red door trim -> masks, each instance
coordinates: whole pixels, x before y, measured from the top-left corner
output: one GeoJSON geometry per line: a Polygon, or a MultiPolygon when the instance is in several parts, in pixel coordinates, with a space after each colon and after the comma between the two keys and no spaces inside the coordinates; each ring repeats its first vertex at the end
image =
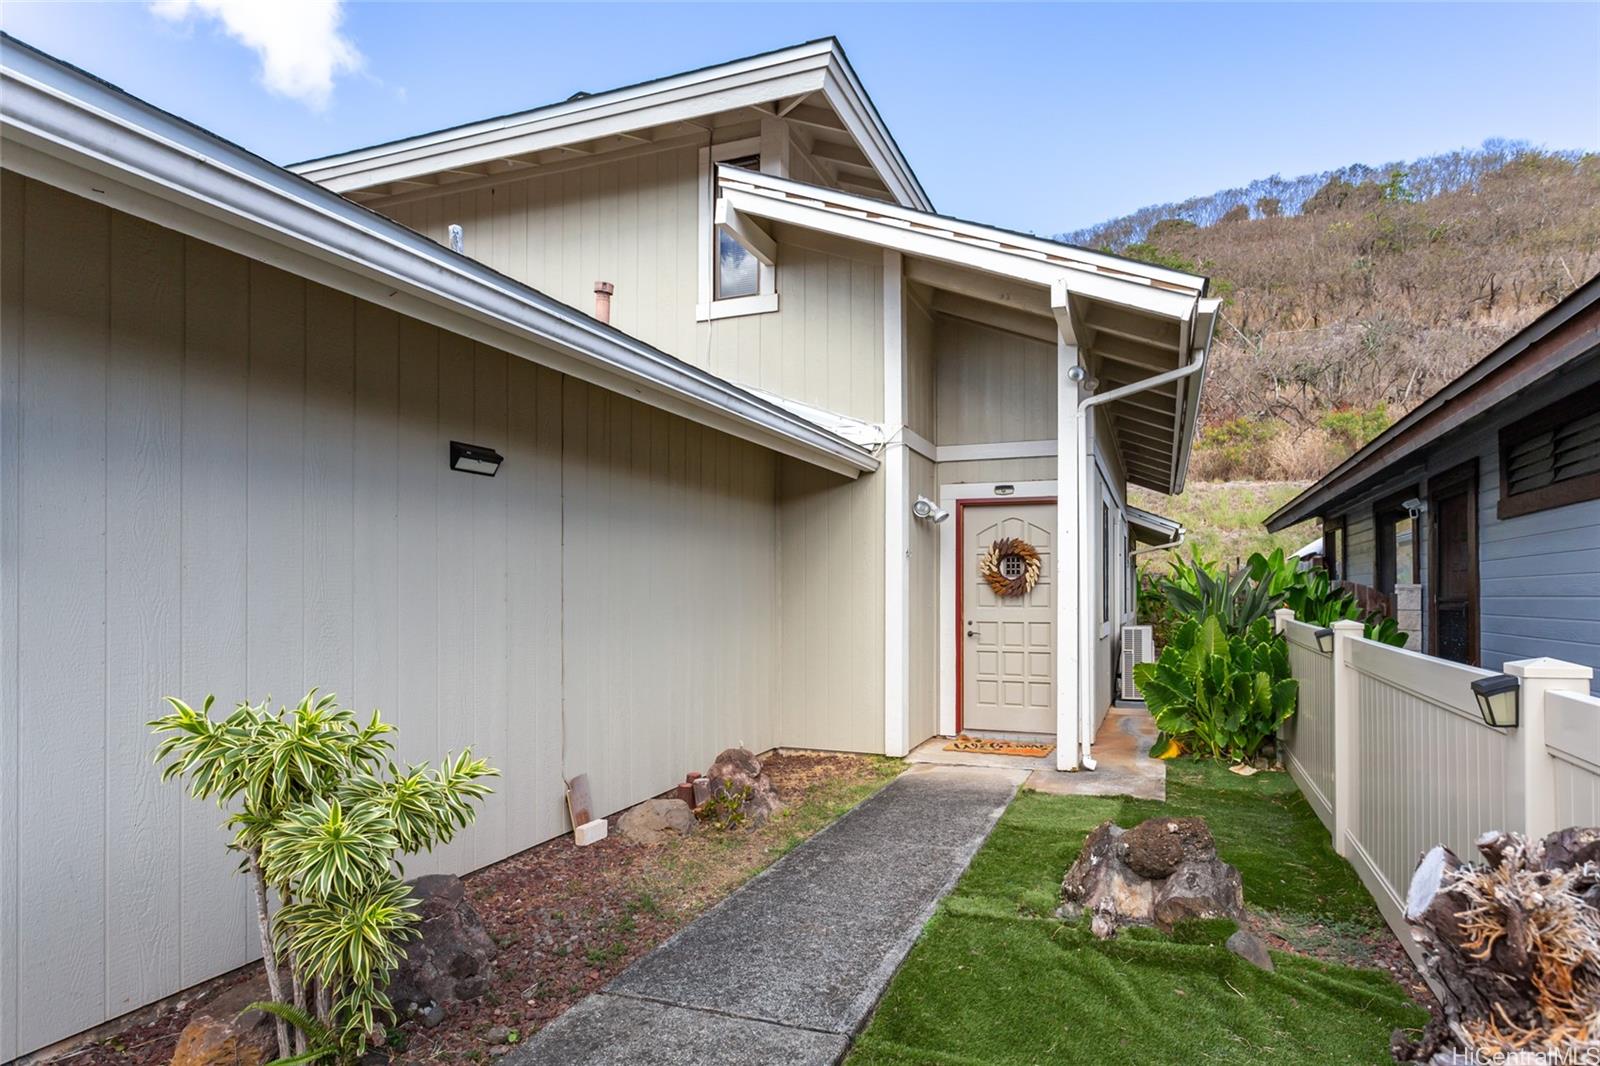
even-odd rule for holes
{"type": "MultiPolygon", "coordinates": [[[[959,736],[964,730],[964,676],[965,642],[964,595],[966,590],[964,571],[965,554],[964,545],[965,510],[970,507],[1007,506],[1022,504],[1057,504],[1057,496],[1020,497],[1008,496],[956,500],[955,587],[954,621],[956,636],[956,654],[955,731],[959,736]]],[[[1059,569],[1059,550],[1053,542],[1053,553],[1057,559],[1059,569]]],[[[1053,535],[1059,541],[1060,533],[1058,529],[1053,535]]],[[[1060,680],[1058,668],[1057,685],[1060,680]]]]}

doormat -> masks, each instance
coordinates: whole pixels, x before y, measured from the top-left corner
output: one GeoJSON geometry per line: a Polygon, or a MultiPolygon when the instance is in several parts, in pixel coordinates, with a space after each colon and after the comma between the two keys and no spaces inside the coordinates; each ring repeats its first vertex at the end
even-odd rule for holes
{"type": "Polygon", "coordinates": [[[1041,757],[1053,752],[1055,744],[1042,744],[1000,739],[975,737],[962,735],[957,737],[945,746],[944,750],[1024,757],[1041,757]]]}

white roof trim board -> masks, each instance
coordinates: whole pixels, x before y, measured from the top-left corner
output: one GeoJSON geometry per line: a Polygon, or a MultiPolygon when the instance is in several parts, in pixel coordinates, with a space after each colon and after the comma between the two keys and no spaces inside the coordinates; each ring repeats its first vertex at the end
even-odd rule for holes
{"type": "MultiPolygon", "coordinates": [[[[899,251],[907,258],[908,277],[918,278],[916,263],[930,263],[943,273],[964,272],[969,281],[985,276],[1016,282],[1034,306],[1024,309],[1011,291],[992,297],[1005,316],[1025,309],[1079,348],[1085,366],[1104,368],[1106,389],[1123,388],[1194,363],[1209,347],[1221,301],[1206,296],[1207,279],[1195,275],[808,184],[734,167],[717,167],[718,209],[746,229],[760,228],[754,220],[796,226],[899,251]]],[[[1198,417],[1204,367],[1199,372],[1154,391],[1119,397],[1106,404],[1116,448],[1131,481],[1169,494],[1182,491],[1198,417]]]]}
{"type": "Polygon", "coordinates": [[[503,159],[747,107],[760,108],[779,100],[821,93],[898,202],[931,211],[930,201],[847,60],[837,39],[827,38],[759,55],[608,91],[574,97],[565,102],[294,164],[292,170],[341,193],[417,178],[455,168],[477,167],[503,159]]]}
{"type": "Polygon", "coordinates": [[[9,169],[477,340],[744,439],[848,476],[877,469],[878,460],[861,447],[699,368],[691,366],[292,173],[33,48],[0,34],[0,136],[9,169]]]}
{"type": "Polygon", "coordinates": [[[1130,529],[1135,533],[1135,539],[1145,543],[1162,544],[1177,539],[1184,530],[1183,525],[1175,520],[1129,505],[1125,512],[1130,529]]]}

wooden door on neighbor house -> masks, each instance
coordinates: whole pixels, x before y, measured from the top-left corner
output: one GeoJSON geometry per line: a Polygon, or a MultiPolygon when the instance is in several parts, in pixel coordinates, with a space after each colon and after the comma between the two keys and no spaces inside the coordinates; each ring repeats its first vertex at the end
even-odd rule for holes
{"type": "MultiPolygon", "coordinates": [[[[1038,500],[994,501],[970,501],[958,505],[959,590],[958,614],[961,674],[958,728],[964,730],[1054,734],[1056,730],[1054,551],[1055,501],[1038,500]],[[998,540],[1017,537],[1033,547],[1039,556],[1039,575],[1031,590],[1019,596],[1000,596],[983,574],[983,561],[998,540]]],[[[1009,578],[1021,572],[1025,563],[1014,555],[999,558],[999,572],[1009,578]]]]}
{"type": "Polygon", "coordinates": [[[1477,537],[1477,463],[1468,463],[1430,481],[1430,567],[1428,595],[1429,627],[1428,651],[1434,656],[1470,665],[1479,664],[1479,631],[1477,537]]]}

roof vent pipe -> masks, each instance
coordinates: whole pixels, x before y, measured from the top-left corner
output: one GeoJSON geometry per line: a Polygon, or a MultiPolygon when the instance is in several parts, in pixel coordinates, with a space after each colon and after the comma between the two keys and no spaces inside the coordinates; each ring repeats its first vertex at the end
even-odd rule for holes
{"type": "Polygon", "coordinates": [[[596,281],[594,286],[595,302],[595,308],[594,317],[602,323],[610,323],[612,297],[615,287],[613,283],[602,281],[596,281]]]}

